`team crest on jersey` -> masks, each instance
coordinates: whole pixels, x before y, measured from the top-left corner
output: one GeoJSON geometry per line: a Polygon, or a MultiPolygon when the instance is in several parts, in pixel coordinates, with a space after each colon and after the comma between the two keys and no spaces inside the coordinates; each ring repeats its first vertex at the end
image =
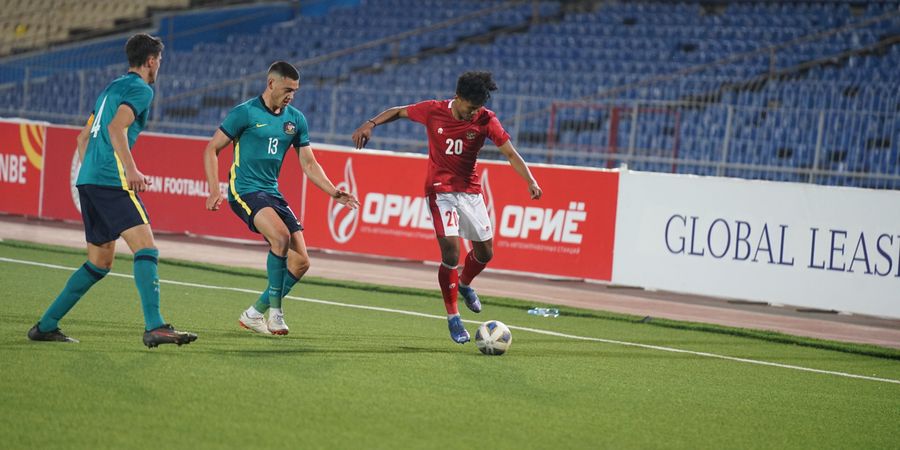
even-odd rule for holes
{"type": "Polygon", "coordinates": [[[466,131],[466,138],[469,140],[474,140],[476,137],[476,132],[472,131],[468,131],[467,133],[466,131]]]}
{"type": "Polygon", "coordinates": [[[290,135],[294,135],[296,132],[296,125],[292,122],[289,121],[284,123],[283,129],[284,133],[290,135]]]}
{"type": "Polygon", "coordinates": [[[443,128],[438,128],[437,132],[439,133],[437,134],[443,134],[443,128]]]}

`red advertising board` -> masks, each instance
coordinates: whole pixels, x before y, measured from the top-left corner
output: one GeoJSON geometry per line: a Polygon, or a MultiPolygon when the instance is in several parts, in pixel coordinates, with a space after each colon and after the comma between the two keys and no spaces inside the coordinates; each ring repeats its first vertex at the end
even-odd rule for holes
{"type": "MultiPolygon", "coordinates": [[[[531,166],[545,194],[540,200],[530,200],[525,183],[507,163],[483,161],[479,165],[486,204],[493,223],[495,254],[489,268],[496,269],[607,281],[611,280],[619,176],[617,172],[550,166],[531,166]]],[[[362,204],[358,211],[350,211],[333,201],[303,177],[294,151],[286,157],[279,182],[281,191],[303,222],[307,245],[316,248],[415,260],[439,261],[440,255],[423,190],[426,160],[424,156],[359,150],[316,145],[316,157],[336,186],[355,193],[362,204]]],[[[201,158],[207,139],[143,133],[132,151],[139,169],[154,180],[150,190],[141,194],[155,231],[258,240],[262,237],[252,233],[225,205],[217,212],[206,211],[204,205],[208,192],[201,158]]],[[[41,217],[80,221],[75,181],[79,167],[75,146],[76,128],[47,127],[43,156],[44,180],[42,197],[37,171],[25,170],[28,189],[8,196],[14,188],[5,183],[0,211],[18,214],[36,214],[42,201],[41,217]]],[[[233,153],[229,146],[220,155],[220,182],[224,188],[233,153]]],[[[19,131],[18,124],[4,124],[3,146],[13,148],[7,135],[19,131]]],[[[19,149],[30,165],[28,153],[19,149]]]]}
{"type": "MultiPolygon", "coordinates": [[[[494,225],[494,257],[489,268],[609,281],[611,277],[618,178],[617,172],[555,167],[531,167],[544,192],[542,200],[531,200],[525,183],[507,163],[480,162],[477,170],[481,172],[485,202],[494,225]]],[[[361,203],[360,211],[352,212],[309,189],[303,207],[306,240],[311,246],[351,252],[421,260],[439,261],[440,257],[427,204],[423,195],[426,160],[422,157],[403,156],[382,152],[355,152],[318,148],[317,158],[334,183],[356,193],[361,203]]]]}
{"type": "MultiPolygon", "coordinates": [[[[206,139],[142,133],[133,150],[133,155],[138,168],[153,180],[150,190],[139,194],[148,211],[154,231],[257,240],[262,238],[250,231],[230,210],[226,201],[218,211],[212,212],[205,209],[208,188],[203,168],[202,154],[206,144],[206,139]]],[[[80,165],[76,154],[75,139],[79,130],[72,128],[50,127],[47,140],[48,158],[43,217],[57,219],[80,221],[81,217],[75,187],[75,182],[80,165]]],[[[291,153],[285,159],[280,185],[283,193],[291,204],[300,204],[302,177],[296,155],[291,153]]],[[[219,155],[219,176],[221,187],[225,193],[228,172],[232,161],[232,150],[229,145],[219,155]]]]}
{"type": "Polygon", "coordinates": [[[77,129],[52,126],[47,129],[47,138],[45,148],[45,180],[44,187],[42,217],[63,220],[80,221],[81,217],[77,203],[77,192],[74,188],[74,182],[79,165],[76,149],[76,137],[78,133],[77,129]]]}
{"type": "Polygon", "coordinates": [[[18,122],[0,122],[0,211],[8,213],[34,216],[38,216],[40,212],[40,198],[44,159],[44,143],[47,127],[40,124],[22,121],[18,122]]]}

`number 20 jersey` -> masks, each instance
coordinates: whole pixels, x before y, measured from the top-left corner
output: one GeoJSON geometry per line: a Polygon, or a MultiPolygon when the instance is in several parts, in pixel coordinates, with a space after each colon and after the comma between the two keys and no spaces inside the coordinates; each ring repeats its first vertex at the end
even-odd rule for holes
{"type": "Polygon", "coordinates": [[[481,193],[480,177],[476,170],[478,154],[488,137],[498,147],[505,144],[510,138],[493,112],[485,108],[480,109],[470,121],[458,120],[453,116],[451,108],[453,100],[428,100],[408,106],[407,111],[410,120],[421,123],[426,127],[429,144],[429,155],[425,190],[426,194],[448,192],[481,193]]]}

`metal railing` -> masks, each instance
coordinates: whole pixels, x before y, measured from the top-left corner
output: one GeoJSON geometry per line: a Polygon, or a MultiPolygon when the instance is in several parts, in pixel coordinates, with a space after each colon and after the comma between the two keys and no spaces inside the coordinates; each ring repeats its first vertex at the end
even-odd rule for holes
{"type": "MultiPolygon", "coordinates": [[[[879,81],[851,78],[832,79],[819,73],[834,70],[854,74],[853,63],[867,64],[887,54],[897,55],[898,36],[879,36],[878,41],[855,44],[852,35],[886,21],[898,21],[900,12],[891,12],[852,24],[654,77],[626,76],[622,84],[579,99],[500,94],[491,105],[528,161],[608,167],[627,165],[633,169],[893,189],[900,189],[900,89],[896,77],[879,81]],[[796,49],[831,39],[848,44],[832,54],[819,52],[797,64],[796,49]],[[721,76],[729,69],[754,63],[764,59],[764,70],[745,77],[721,76]]],[[[387,107],[424,99],[452,97],[452,85],[441,91],[375,87],[352,87],[353,80],[343,78],[303,85],[295,104],[306,113],[314,142],[350,145],[349,136],[358,124],[387,107]]],[[[162,73],[148,130],[210,136],[230,106],[263,90],[262,72],[229,79],[214,79],[187,89],[173,86],[177,77],[162,73]],[[212,114],[178,110],[181,101],[200,99],[212,114]]],[[[78,72],[59,94],[74,97],[79,113],[71,114],[35,106],[35,97],[46,95],[47,77],[26,77],[23,83],[0,84],[0,99],[11,89],[21,93],[14,102],[0,102],[0,115],[42,119],[60,123],[81,124],[96,93],[122,65],[78,72]]],[[[397,44],[455,24],[473,16],[511,7],[518,3],[509,2],[422,28],[298,61],[308,72],[349,55],[385,50],[395,53],[397,44]]],[[[370,145],[393,150],[421,152],[428,146],[419,124],[399,122],[379,129],[370,145]]],[[[397,57],[391,61],[375,58],[376,65],[414,63],[397,57]]],[[[495,149],[488,147],[481,157],[502,158],[495,149]]]]}

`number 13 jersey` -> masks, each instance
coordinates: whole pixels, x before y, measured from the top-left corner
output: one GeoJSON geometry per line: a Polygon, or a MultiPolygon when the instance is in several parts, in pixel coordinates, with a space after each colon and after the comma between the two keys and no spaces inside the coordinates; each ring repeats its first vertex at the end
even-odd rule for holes
{"type": "Polygon", "coordinates": [[[429,144],[429,155],[425,190],[426,194],[448,192],[481,193],[480,177],[476,171],[477,156],[484,144],[485,138],[489,138],[498,147],[504,145],[510,138],[493,112],[485,108],[481,108],[470,121],[458,120],[453,116],[451,107],[454,100],[428,100],[408,106],[407,111],[410,120],[421,123],[426,127],[429,144]]]}
{"type": "Polygon", "coordinates": [[[277,114],[271,111],[260,96],[246,101],[232,109],[224,119],[219,129],[234,142],[234,158],[229,175],[229,201],[234,201],[237,197],[252,192],[265,192],[277,197],[283,197],[278,188],[278,179],[284,158],[290,146],[301,148],[310,145],[307,122],[304,115],[291,105],[287,105],[277,114]]]}

